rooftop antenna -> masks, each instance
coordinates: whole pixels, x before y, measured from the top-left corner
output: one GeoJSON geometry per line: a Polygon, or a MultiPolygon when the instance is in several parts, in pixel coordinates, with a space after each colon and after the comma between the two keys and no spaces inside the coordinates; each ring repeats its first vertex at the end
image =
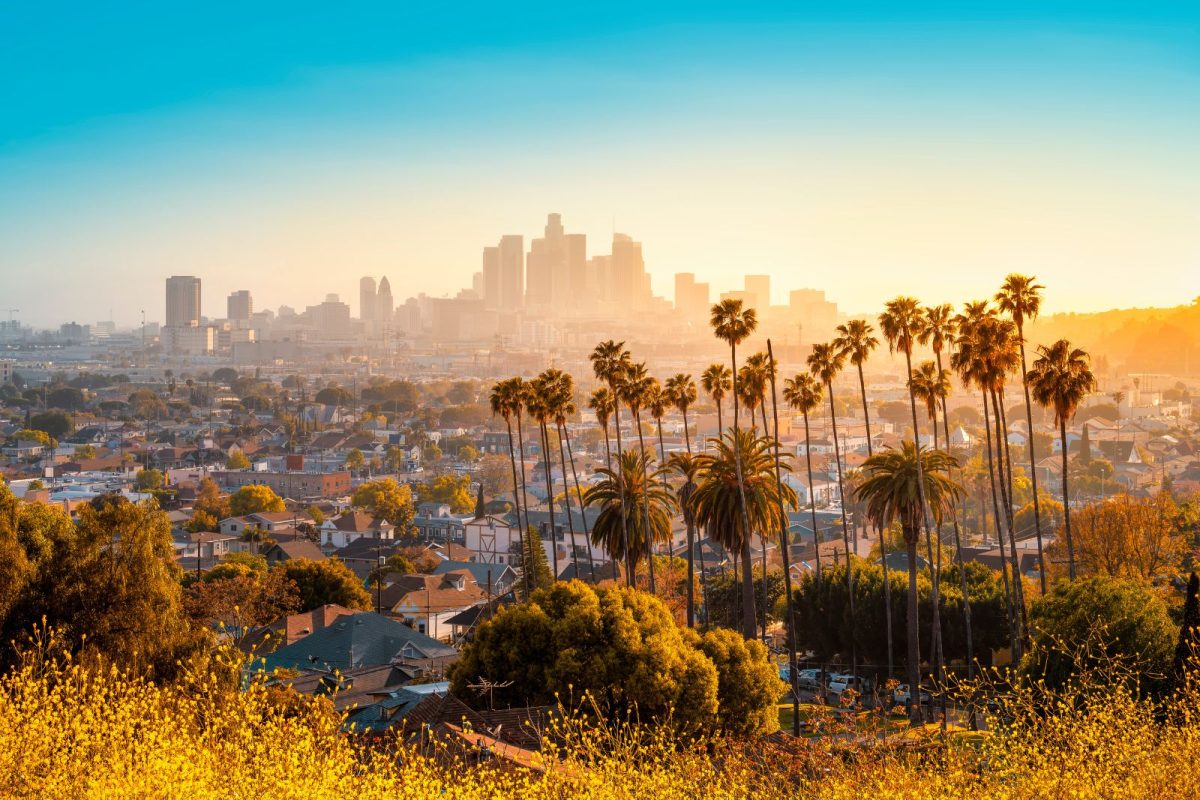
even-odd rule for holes
{"type": "Polygon", "coordinates": [[[512,685],[514,681],[496,682],[482,677],[478,677],[476,683],[468,684],[468,688],[476,691],[481,696],[486,693],[489,701],[489,710],[494,711],[494,690],[506,688],[512,685]]]}

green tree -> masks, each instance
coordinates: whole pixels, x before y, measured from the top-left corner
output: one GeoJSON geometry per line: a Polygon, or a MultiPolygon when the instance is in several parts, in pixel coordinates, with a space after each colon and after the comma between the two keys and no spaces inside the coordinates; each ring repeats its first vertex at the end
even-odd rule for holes
{"type": "Polygon", "coordinates": [[[205,477],[199,483],[195,502],[193,506],[194,511],[206,513],[218,521],[231,517],[230,504],[230,498],[222,494],[217,484],[212,479],[205,477]]]}
{"type": "Polygon", "coordinates": [[[43,431],[55,439],[60,439],[73,429],[71,418],[65,413],[61,411],[48,411],[31,416],[29,425],[33,429],[43,431]]]}
{"type": "Polygon", "coordinates": [[[8,439],[13,442],[22,441],[33,441],[39,443],[44,447],[53,449],[57,447],[57,441],[53,437],[43,430],[26,428],[13,433],[8,439]]]}
{"type": "Polygon", "coordinates": [[[366,462],[363,452],[356,448],[352,448],[346,455],[344,464],[347,469],[356,474],[360,472],[364,469],[366,462]]]}
{"type": "Polygon", "coordinates": [[[603,548],[616,560],[626,562],[627,568],[636,572],[637,565],[648,552],[647,537],[659,542],[670,541],[671,516],[675,507],[675,498],[664,485],[661,471],[655,470],[646,475],[650,467],[648,455],[632,449],[616,457],[618,469],[599,468],[596,473],[602,477],[588,489],[584,497],[585,506],[599,506],[599,512],[592,527],[591,536],[592,543],[603,548]]]}
{"type": "Polygon", "coordinates": [[[704,633],[699,644],[701,650],[713,663],[718,675],[718,716],[717,727],[726,734],[744,738],[753,738],[773,732],[778,728],[777,701],[784,686],[765,646],[757,640],[746,640],[734,631],[727,629],[716,629],[704,633]]]}
{"type": "MultiPolygon", "coordinates": [[[[707,624],[739,630],[741,623],[740,577],[733,575],[706,578],[707,600],[707,624]]],[[[756,609],[757,618],[756,622],[759,627],[783,619],[784,615],[778,607],[778,603],[784,597],[785,591],[782,571],[776,570],[768,571],[765,592],[761,573],[754,576],[754,588],[756,597],[765,598],[768,605],[766,609],[756,609]]]]}
{"type": "Polygon", "coordinates": [[[773,710],[783,685],[776,677],[774,687],[753,665],[755,661],[769,667],[764,650],[752,647],[739,653],[722,637],[714,636],[707,645],[731,674],[727,676],[726,697],[732,702],[728,715],[721,714],[718,670],[695,632],[677,625],[662,602],[645,592],[616,586],[595,589],[577,580],[536,591],[528,603],[506,609],[482,625],[451,673],[451,691],[465,701],[477,704],[488,702],[467,687],[480,678],[512,684],[495,690],[496,705],[552,704],[560,700],[578,703],[588,693],[602,717],[611,720],[637,719],[669,725],[685,734],[703,734],[718,730],[727,715],[730,728],[752,727],[774,728],[753,702],[757,697],[773,710]],[[747,680],[745,688],[734,686],[740,680],[747,680]]]}
{"type": "Polygon", "coordinates": [[[95,447],[89,444],[85,444],[75,448],[75,452],[74,454],[77,459],[94,459],[97,455],[95,447]]]}
{"type": "Polygon", "coordinates": [[[244,485],[230,496],[230,511],[233,516],[242,516],[255,513],[272,512],[281,512],[285,510],[285,505],[283,501],[270,487],[259,484],[244,485]]]}
{"type": "Polygon", "coordinates": [[[134,484],[135,488],[140,492],[146,492],[162,488],[164,484],[164,478],[163,474],[160,470],[151,468],[139,470],[135,477],[134,484]]]}
{"type": "Polygon", "coordinates": [[[235,449],[228,457],[226,463],[226,468],[232,470],[245,470],[250,468],[251,464],[246,455],[239,449],[235,449]]]}
{"type": "Polygon", "coordinates": [[[550,569],[541,538],[535,526],[530,526],[521,542],[520,569],[522,576],[522,596],[527,597],[535,590],[549,587],[554,581],[554,576],[550,569]]]}
{"type": "Polygon", "coordinates": [[[46,399],[47,407],[71,411],[79,411],[84,405],[83,393],[80,389],[72,387],[60,387],[48,392],[46,399]]]}
{"type": "Polygon", "coordinates": [[[323,524],[326,518],[324,513],[320,507],[316,505],[311,505],[306,512],[313,521],[314,525],[319,526],[323,524]]]}
{"type": "Polygon", "coordinates": [[[404,536],[410,533],[415,515],[415,507],[410,486],[402,485],[390,478],[382,478],[363,483],[356,489],[351,498],[352,505],[366,509],[388,521],[396,527],[397,536],[404,536]]]}
{"type": "Polygon", "coordinates": [[[475,508],[475,500],[470,491],[470,476],[448,474],[435,477],[432,481],[418,484],[418,496],[420,502],[444,503],[450,506],[452,512],[457,514],[468,513],[475,508]]]}
{"type": "Polygon", "coordinates": [[[1043,680],[1051,690],[1064,688],[1084,671],[1118,664],[1129,669],[1124,688],[1132,692],[1158,694],[1168,686],[1178,632],[1162,599],[1143,582],[1103,576],[1096,576],[1074,581],[1060,581],[1053,586],[1049,594],[1034,601],[1030,611],[1032,647],[1021,663],[1021,673],[1027,680],[1043,680]]]}
{"type": "Polygon", "coordinates": [[[350,608],[368,610],[373,608],[372,599],[355,573],[337,558],[318,561],[303,559],[295,559],[284,562],[275,568],[282,571],[283,576],[295,584],[300,600],[300,611],[308,611],[327,604],[337,604],[350,608]]]}

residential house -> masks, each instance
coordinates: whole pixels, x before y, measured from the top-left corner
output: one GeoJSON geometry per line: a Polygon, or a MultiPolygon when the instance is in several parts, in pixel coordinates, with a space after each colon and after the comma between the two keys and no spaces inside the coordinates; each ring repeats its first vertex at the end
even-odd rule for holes
{"type": "Polygon", "coordinates": [[[305,539],[297,539],[290,541],[279,541],[269,547],[263,554],[269,566],[273,566],[291,560],[302,560],[321,561],[326,559],[325,553],[314,543],[305,539]]]}
{"type": "Polygon", "coordinates": [[[419,632],[440,639],[449,639],[453,630],[448,620],[461,611],[489,600],[486,589],[478,585],[471,572],[462,569],[438,575],[417,574],[402,576],[382,589],[381,604],[388,614],[408,622],[419,632]]]}
{"type": "Polygon", "coordinates": [[[413,668],[421,674],[437,676],[443,674],[446,667],[458,659],[458,653],[454,648],[437,641],[401,622],[372,612],[364,612],[338,618],[328,625],[256,661],[251,668],[269,673],[277,669],[330,672],[334,670],[345,671],[365,667],[390,665],[413,668]]]}

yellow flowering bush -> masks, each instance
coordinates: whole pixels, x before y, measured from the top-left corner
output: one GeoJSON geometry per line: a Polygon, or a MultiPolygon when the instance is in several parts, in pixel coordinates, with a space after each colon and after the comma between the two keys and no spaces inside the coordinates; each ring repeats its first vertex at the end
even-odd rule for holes
{"type": "Polygon", "coordinates": [[[234,661],[162,685],[41,650],[0,679],[0,797],[77,798],[434,798],[784,798],[1051,798],[1200,797],[1200,779],[1193,767],[1200,757],[1200,730],[1194,727],[1196,695],[1186,692],[1164,710],[1124,694],[1078,688],[1075,696],[1053,696],[1036,685],[1016,692],[1005,711],[1006,721],[990,720],[994,733],[987,737],[945,736],[936,726],[904,735],[826,738],[782,744],[775,737],[751,742],[719,740],[683,745],[667,729],[599,728],[568,715],[544,747],[541,769],[518,768],[499,760],[464,759],[444,750],[420,751],[404,745],[372,743],[346,733],[327,701],[297,697],[257,682],[239,685],[234,661]]]}

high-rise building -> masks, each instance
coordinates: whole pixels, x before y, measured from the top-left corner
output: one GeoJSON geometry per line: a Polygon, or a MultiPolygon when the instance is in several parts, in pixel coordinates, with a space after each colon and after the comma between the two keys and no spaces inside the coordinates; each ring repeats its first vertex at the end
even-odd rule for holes
{"type": "Polygon", "coordinates": [[[770,275],[746,275],[744,279],[744,286],[746,297],[746,304],[750,307],[757,309],[760,317],[766,312],[770,305],[770,275]]]}
{"type": "Polygon", "coordinates": [[[365,323],[372,323],[377,316],[378,304],[375,279],[369,276],[365,276],[360,279],[359,289],[360,297],[360,313],[359,318],[365,323]]]}
{"type": "Polygon", "coordinates": [[[253,314],[253,306],[251,293],[247,290],[239,290],[230,294],[227,299],[227,319],[239,321],[249,321],[253,314]]]}
{"type": "Polygon", "coordinates": [[[522,235],[506,235],[501,238],[498,249],[500,272],[500,310],[518,310],[523,306],[525,295],[524,286],[525,258],[522,235]]]}
{"type": "Polygon", "coordinates": [[[166,303],[165,326],[170,327],[185,327],[199,325],[201,314],[201,279],[191,276],[172,276],[166,280],[166,303]]]}
{"type": "Polygon", "coordinates": [[[622,311],[634,311],[643,310],[649,305],[650,297],[649,275],[646,271],[640,244],[624,233],[614,233],[610,271],[610,280],[611,284],[610,299],[622,311]]]}
{"type": "Polygon", "coordinates": [[[377,296],[375,320],[381,330],[390,329],[392,325],[395,306],[388,278],[384,275],[379,282],[377,296]]]}
{"type": "Polygon", "coordinates": [[[484,247],[482,261],[482,282],[483,286],[482,295],[486,309],[498,309],[501,305],[501,277],[500,248],[494,247],[484,247]]]}
{"type": "Polygon", "coordinates": [[[532,240],[526,263],[526,305],[543,308],[561,308],[578,298],[578,293],[573,291],[573,272],[579,272],[582,277],[582,268],[586,261],[586,238],[576,233],[569,237],[565,234],[559,213],[548,214],[543,238],[532,240]]]}
{"type": "Polygon", "coordinates": [[[305,314],[309,323],[313,327],[320,338],[327,339],[341,339],[348,338],[350,330],[350,308],[348,304],[341,302],[337,294],[328,294],[324,302],[317,305],[307,307],[305,314]]]}
{"type": "Polygon", "coordinates": [[[707,282],[696,282],[694,273],[676,273],[675,278],[675,309],[689,318],[707,314],[709,307],[710,287],[707,282]]]}

